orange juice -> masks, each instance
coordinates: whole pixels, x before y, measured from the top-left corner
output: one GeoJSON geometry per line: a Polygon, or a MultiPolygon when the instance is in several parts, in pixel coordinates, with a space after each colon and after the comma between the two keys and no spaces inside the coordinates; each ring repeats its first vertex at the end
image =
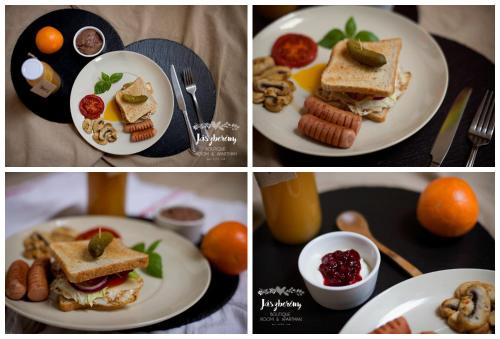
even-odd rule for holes
{"type": "MultiPolygon", "coordinates": [[[[318,232],[321,226],[321,211],[314,173],[297,173],[292,177],[278,183],[269,185],[261,185],[261,191],[268,225],[271,232],[276,239],[284,243],[291,244],[298,244],[303,243],[313,238],[318,232]]],[[[283,175],[283,173],[270,173],[267,175],[283,175]]]]}
{"type": "Polygon", "coordinates": [[[125,216],[126,188],[127,173],[102,173],[88,173],[88,214],[125,216]]]}

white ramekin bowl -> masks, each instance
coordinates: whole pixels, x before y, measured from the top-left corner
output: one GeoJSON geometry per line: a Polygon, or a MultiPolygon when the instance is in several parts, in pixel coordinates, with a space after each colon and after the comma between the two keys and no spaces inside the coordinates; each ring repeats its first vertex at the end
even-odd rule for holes
{"type": "Polygon", "coordinates": [[[200,240],[202,227],[205,222],[205,214],[200,210],[194,207],[179,205],[174,206],[170,206],[159,210],[155,217],[155,223],[159,226],[175,232],[185,237],[191,241],[191,242],[196,243],[200,240]],[[202,215],[201,219],[192,220],[188,220],[184,221],[167,217],[160,213],[164,210],[177,207],[186,208],[190,208],[199,211],[202,215]]]}
{"type": "Polygon", "coordinates": [[[104,35],[102,31],[96,27],[94,26],[87,26],[80,28],[75,34],[73,40],[73,46],[76,52],[80,55],[84,57],[90,57],[88,58],[94,57],[100,54],[104,49],[106,44],[106,40],[104,35]],[[76,44],[76,40],[79,34],[85,30],[87,29],[92,29],[94,30],[101,36],[103,43],[99,51],[91,55],[85,54],[81,52],[78,48],[76,44]]]}
{"type": "Polygon", "coordinates": [[[308,290],[315,301],[326,308],[337,310],[343,310],[353,308],[365,302],[371,295],[374,291],[381,259],[379,251],[374,243],[369,239],[359,234],[351,232],[344,232],[338,231],[324,234],[310,241],[302,250],[298,262],[298,267],[308,290]],[[357,251],[370,268],[370,272],[360,281],[348,286],[327,286],[323,284],[323,278],[319,268],[321,263],[321,259],[325,254],[340,250],[344,250],[353,249],[357,251]]]}

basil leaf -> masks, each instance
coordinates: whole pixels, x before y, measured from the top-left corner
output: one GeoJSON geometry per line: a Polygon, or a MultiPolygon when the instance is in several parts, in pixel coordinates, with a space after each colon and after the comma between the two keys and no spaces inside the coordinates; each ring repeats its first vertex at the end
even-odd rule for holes
{"type": "Polygon", "coordinates": [[[123,73],[113,73],[110,78],[111,83],[115,83],[121,80],[123,76],[123,73]]]}
{"type": "Polygon", "coordinates": [[[379,38],[373,33],[369,31],[361,31],[357,33],[355,37],[355,40],[366,41],[379,41],[379,38]]]}
{"type": "Polygon", "coordinates": [[[110,81],[110,79],[109,75],[105,74],[107,73],[101,72],[101,80],[106,81],[106,82],[110,81]]]}
{"type": "Polygon", "coordinates": [[[132,249],[136,251],[143,252],[144,254],[145,250],[145,244],[143,243],[139,243],[135,245],[130,249],[132,249]]]}
{"type": "Polygon", "coordinates": [[[109,89],[111,84],[109,83],[102,80],[100,80],[95,84],[94,91],[95,94],[101,94],[105,92],[109,89]],[[108,85],[108,83],[109,84],[109,88],[108,85]]]}
{"type": "Polygon", "coordinates": [[[158,246],[161,241],[162,240],[158,240],[154,242],[153,242],[148,248],[146,252],[150,254],[151,253],[155,252],[154,251],[158,246]]]}
{"type": "Polygon", "coordinates": [[[146,267],[146,272],[150,275],[158,278],[162,278],[163,277],[162,270],[162,260],[161,256],[157,253],[149,253],[149,263],[147,269],[146,267]]]}
{"type": "Polygon", "coordinates": [[[109,81],[105,81],[104,83],[105,87],[105,91],[108,91],[111,87],[112,83],[109,81]]]}
{"type": "Polygon", "coordinates": [[[356,23],[353,17],[350,17],[346,23],[345,26],[345,32],[346,36],[350,38],[354,36],[357,30],[356,23]]]}
{"type": "Polygon", "coordinates": [[[327,33],[318,43],[321,46],[330,49],[334,47],[338,42],[344,39],[345,39],[345,34],[339,29],[333,29],[327,33]]]}

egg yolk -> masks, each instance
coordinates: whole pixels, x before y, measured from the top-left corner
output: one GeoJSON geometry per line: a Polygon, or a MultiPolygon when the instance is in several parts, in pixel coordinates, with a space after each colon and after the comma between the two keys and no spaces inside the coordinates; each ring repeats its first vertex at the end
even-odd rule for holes
{"type": "Polygon", "coordinates": [[[304,90],[310,93],[314,93],[320,88],[321,80],[321,75],[325,68],[326,68],[326,64],[317,64],[308,68],[301,70],[296,73],[292,75],[292,79],[304,90]]]}
{"type": "Polygon", "coordinates": [[[122,121],[121,113],[119,108],[116,103],[115,99],[114,98],[110,100],[106,106],[103,117],[104,120],[109,121],[122,121]]]}

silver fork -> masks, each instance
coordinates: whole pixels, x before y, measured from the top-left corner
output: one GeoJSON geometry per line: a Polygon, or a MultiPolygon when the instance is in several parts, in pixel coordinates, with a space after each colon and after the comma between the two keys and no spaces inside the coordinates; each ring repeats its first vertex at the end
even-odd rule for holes
{"type": "Polygon", "coordinates": [[[197,99],[195,94],[197,89],[196,85],[194,82],[193,76],[192,72],[190,68],[187,68],[183,70],[183,76],[184,82],[186,86],[185,88],[188,93],[190,93],[193,98],[194,103],[197,114],[198,120],[200,126],[200,131],[202,135],[203,136],[208,138],[208,133],[206,129],[201,127],[203,123],[203,121],[197,99]]]}
{"type": "Polygon", "coordinates": [[[473,145],[469,158],[466,165],[468,167],[472,167],[475,161],[476,155],[480,146],[487,145],[491,141],[494,131],[495,120],[494,111],[494,91],[487,90],[468,130],[468,136],[473,145]]]}

